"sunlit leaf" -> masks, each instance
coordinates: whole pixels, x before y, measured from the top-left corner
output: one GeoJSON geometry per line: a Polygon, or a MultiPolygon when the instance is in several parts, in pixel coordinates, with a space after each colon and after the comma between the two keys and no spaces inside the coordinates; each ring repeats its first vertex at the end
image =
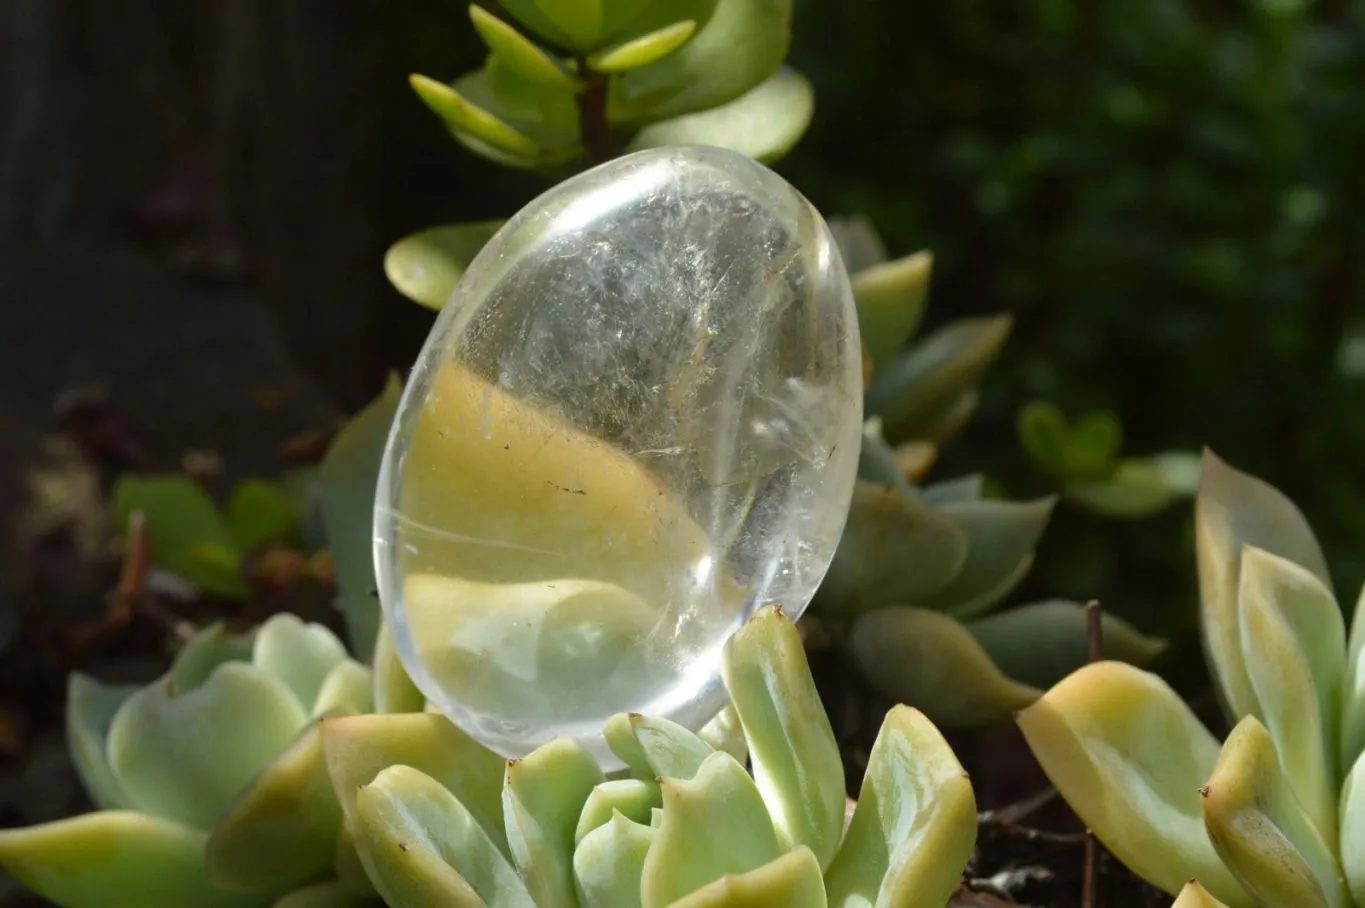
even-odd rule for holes
{"type": "Polygon", "coordinates": [[[573,91],[582,88],[582,83],[562,61],[522,35],[516,28],[476,4],[471,4],[469,11],[471,20],[480,37],[491,51],[527,80],[549,88],[573,91]]]}
{"type": "Polygon", "coordinates": [[[501,219],[431,227],[404,237],[388,249],[384,262],[386,276],[395,288],[410,299],[430,309],[439,310],[445,305],[468,266],[505,222],[501,219]]]}
{"type": "Polygon", "coordinates": [[[67,690],[66,727],[67,742],[74,766],[93,803],[104,810],[130,807],[130,801],[109,765],[106,743],[109,729],[118,711],[139,689],[136,685],[103,685],[91,678],[74,671],[69,677],[67,690]]]}
{"type": "Polygon", "coordinates": [[[876,368],[880,368],[891,360],[918,328],[924,312],[933,265],[932,252],[921,251],[912,255],[869,266],[851,275],[859,320],[861,337],[871,351],[876,368]]]}
{"type": "Polygon", "coordinates": [[[410,79],[411,86],[425,104],[446,122],[451,128],[466,132],[493,147],[514,155],[533,157],[541,150],[539,145],[490,111],[478,105],[451,86],[415,73],[410,79]]]}
{"type": "Polygon", "coordinates": [[[310,712],[329,673],[348,658],[345,647],[327,627],[314,623],[306,623],[292,613],[282,612],[270,617],[255,634],[252,662],[266,673],[280,681],[297,699],[300,706],[310,712]]]}
{"type": "Polygon", "coordinates": [[[602,73],[615,73],[639,68],[657,62],[678,49],[694,35],[697,29],[696,21],[684,19],[649,33],[632,37],[589,55],[586,61],[589,67],[602,73]]]}
{"type": "Polygon", "coordinates": [[[1269,731],[1254,716],[1247,716],[1236,726],[1224,744],[1211,777],[1201,791],[1205,821],[1210,839],[1233,876],[1266,908],[1344,908],[1347,904],[1341,872],[1329,847],[1295,797],[1283,770],[1269,731]]]}
{"type": "Polygon", "coordinates": [[[975,799],[970,780],[941,734],[925,716],[904,704],[889,710],[873,746],[857,802],[844,841],[825,877],[831,906],[894,905],[900,908],[942,908],[958,885],[976,842],[977,820],[975,799]]]}
{"type": "Polygon", "coordinates": [[[661,795],[658,782],[650,779],[627,778],[604,781],[593,788],[583,805],[574,834],[574,842],[579,845],[592,831],[609,822],[615,813],[638,824],[648,825],[653,809],[661,806],[661,795]]]}
{"type": "Polygon", "coordinates": [[[379,630],[373,658],[373,700],[375,712],[383,713],[423,712],[425,704],[425,697],[412,681],[399,658],[393,642],[392,633],[388,623],[383,621],[379,630]]]}
{"type": "Polygon", "coordinates": [[[931,610],[896,606],[870,611],[855,622],[848,642],[854,661],[869,684],[882,695],[894,702],[910,704],[926,713],[934,722],[957,726],[974,726],[1007,721],[1013,713],[1033,702],[1042,692],[1014,681],[1002,674],[967,629],[952,617],[931,610]]]}
{"type": "Polygon", "coordinates": [[[165,680],[169,693],[176,695],[199,687],[221,665],[231,661],[250,662],[255,645],[256,627],[244,634],[230,633],[223,622],[216,622],[201,629],[175,654],[165,680]]]}
{"type": "Polygon", "coordinates": [[[646,856],[659,832],[651,826],[632,821],[620,813],[616,813],[586,836],[575,850],[573,860],[577,890],[582,908],[642,908],[641,882],[646,856]]]}
{"type": "Polygon", "coordinates": [[[309,714],[313,717],[325,715],[353,715],[373,712],[373,680],[369,669],[353,660],[348,659],[333,668],[326,677],[309,714]]]}
{"type": "Polygon", "coordinates": [[[210,593],[239,599],[247,594],[247,587],[236,569],[240,555],[225,517],[204,488],[191,478],[179,475],[129,475],[119,478],[112,492],[112,504],[119,531],[126,530],[133,512],[144,514],[151,563],[210,593]],[[206,550],[227,552],[230,564],[228,570],[205,560],[201,555],[206,550]]]}
{"type": "Polygon", "coordinates": [[[1341,788],[1339,815],[1339,851],[1343,870],[1348,886],[1357,906],[1365,904],[1365,755],[1355,761],[1341,788]]]}
{"type": "Polygon", "coordinates": [[[975,616],[995,605],[1017,586],[1033,563],[1035,550],[1050,520],[1056,499],[1050,497],[1026,502],[1005,501],[994,499],[945,504],[939,509],[962,530],[967,541],[966,558],[954,579],[931,595],[912,602],[962,618],[975,616]]]}
{"type": "Polygon", "coordinates": [[[1344,670],[1343,693],[1343,708],[1341,728],[1341,766],[1350,767],[1365,750],[1365,587],[1356,602],[1349,638],[1347,661],[1344,670]]]}
{"type": "Polygon", "coordinates": [[[744,736],[744,731],[733,705],[728,705],[698,732],[698,737],[712,749],[729,753],[741,763],[746,763],[748,759],[748,744],[744,736]]]}
{"type": "Polygon", "coordinates": [[[805,846],[799,846],[759,868],[742,874],[728,875],[714,881],[673,903],[672,908],[774,908],[825,908],[828,904],[819,862],[813,852],[805,846]]]}
{"type": "Polygon", "coordinates": [[[1225,904],[1214,897],[1196,881],[1191,881],[1181,891],[1171,908],[1229,908],[1225,904]]]}
{"type": "Polygon", "coordinates": [[[1160,677],[1121,662],[1103,661],[1087,665],[1064,679],[1018,716],[1018,723],[1036,759],[1064,799],[1115,857],[1146,881],[1174,896],[1192,877],[1233,908],[1255,908],[1255,902],[1228,872],[1206,833],[1199,790],[1214,769],[1220,746],[1181,698],[1160,677]]]}
{"type": "Polygon", "coordinates": [[[238,552],[249,553],[268,543],[286,543],[291,541],[298,524],[298,516],[279,488],[273,484],[259,479],[244,480],[235,486],[228,502],[227,521],[238,552]]]}
{"type": "Polygon", "coordinates": [[[1159,513],[1171,504],[1176,494],[1158,470],[1148,460],[1130,459],[1119,463],[1110,477],[1100,480],[1069,482],[1063,488],[1063,497],[1098,514],[1127,519],[1138,519],[1159,513]]]}
{"type": "Polygon", "coordinates": [[[667,719],[622,713],[612,717],[604,726],[604,734],[611,751],[625,763],[637,777],[645,779],[664,777],[688,779],[694,776],[704,760],[715,751],[712,747],[691,731],[667,719]]]}

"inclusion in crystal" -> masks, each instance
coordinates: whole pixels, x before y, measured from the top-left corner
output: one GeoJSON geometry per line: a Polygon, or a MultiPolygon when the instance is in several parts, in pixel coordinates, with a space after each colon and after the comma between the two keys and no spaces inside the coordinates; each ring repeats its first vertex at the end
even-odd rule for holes
{"type": "Polygon", "coordinates": [[[776,602],[794,619],[803,611],[828,568],[847,516],[861,443],[862,375],[857,319],[849,281],[826,223],[812,205],[781,177],[741,154],[702,146],[637,152],[571,178],[532,202],[503,228],[474,261],[439,316],[409,380],[384,457],[376,508],[376,557],[381,597],[400,659],[432,705],[491,748],[514,758],[555,737],[577,738],[609,765],[600,729],[616,712],[646,712],[697,729],[725,704],[719,664],[726,640],[757,608],[776,602]]]}

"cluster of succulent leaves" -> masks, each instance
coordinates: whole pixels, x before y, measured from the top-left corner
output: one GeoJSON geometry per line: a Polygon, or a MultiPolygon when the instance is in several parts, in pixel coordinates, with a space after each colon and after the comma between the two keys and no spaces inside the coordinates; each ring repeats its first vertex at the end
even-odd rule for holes
{"type": "Polygon", "coordinates": [[[857,803],[849,813],[841,755],[806,662],[801,636],[780,609],[768,608],[755,615],[727,644],[722,672],[732,703],[698,735],[666,720],[622,713],[606,723],[605,739],[624,768],[607,774],[582,743],[561,738],[511,762],[486,749],[428,707],[397,663],[387,633],[381,633],[373,671],[352,660],[330,631],[283,614],[242,638],[210,626],[181,651],[166,675],[147,687],[106,687],[77,674],[71,681],[69,736],[72,755],[98,811],[0,835],[0,864],[27,886],[65,908],[156,904],[170,908],[355,908],[448,905],[570,908],[805,906],[887,904],[940,908],[956,888],[976,841],[976,806],[970,782],[941,734],[919,711],[901,705],[890,710],[871,753],[857,803]]]}
{"type": "Polygon", "coordinates": [[[1320,545],[1301,510],[1279,490],[1206,452],[1196,502],[1196,549],[1201,601],[1200,621],[1207,662],[1231,730],[1222,745],[1163,679],[1126,664],[1099,661],[1066,677],[1020,715],[1019,725],[1053,784],[1111,851],[1147,881],[1173,894],[1193,878],[1207,891],[1202,904],[1247,908],[1344,908],[1365,906],[1365,620],[1358,604],[1349,634],[1320,545]]]}

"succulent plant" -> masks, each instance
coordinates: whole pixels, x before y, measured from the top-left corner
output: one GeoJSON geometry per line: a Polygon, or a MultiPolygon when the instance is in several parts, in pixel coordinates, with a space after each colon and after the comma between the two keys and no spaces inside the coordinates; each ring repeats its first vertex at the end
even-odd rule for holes
{"type": "MultiPolygon", "coordinates": [[[[865,345],[868,381],[865,428],[859,478],[841,543],[812,608],[834,626],[852,660],[873,687],[893,701],[915,704],[939,724],[968,726],[1003,721],[1088,658],[1087,623],[1082,604],[1063,601],[1038,602],[986,617],[1025,578],[1054,506],[1054,497],[1018,502],[985,497],[985,480],[980,474],[922,484],[941,447],[964,428],[975,410],[979,383],[1010,334],[1010,316],[954,320],[912,344],[925,309],[933,256],[926,250],[892,261],[874,227],[863,217],[832,222],[854,288],[865,345]]],[[[1164,651],[1164,641],[1145,637],[1119,618],[1104,616],[1106,646],[1113,657],[1145,663],[1164,651]]]]}
{"type": "Polygon", "coordinates": [[[324,722],[321,737],[328,767],[361,863],[388,905],[397,908],[438,904],[573,908],[873,905],[942,907],[954,891],[975,843],[976,809],[970,783],[948,745],[923,714],[902,705],[889,711],[870,757],[859,799],[849,816],[840,753],[812,680],[800,636],[780,610],[769,607],[752,617],[725,647],[723,675],[733,706],[699,736],[668,721],[632,714],[615,716],[606,727],[607,740],[623,767],[606,774],[582,746],[564,738],[542,746],[521,760],[504,761],[435,713],[351,717],[324,722]]]}
{"type": "MultiPolygon", "coordinates": [[[[168,908],[340,905],[345,901],[311,902],[291,892],[335,875],[335,863],[347,864],[347,843],[339,837],[342,816],[324,767],[318,729],[324,718],[367,712],[373,708],[371,670],[349,658],[343,645],[327,628],[281,613],[246,635],[229,634],[221,624],[206,628],[182,647],[165,675],[146,686],[106,686],[78,673],[70,677],[67,729],[72,759],[97,811],[36,826],[0,832],[0,865],[26,886],[64,908],[159,905],[168,908]]],[[[333,882],[322,884],[363,898],[368,886],[333,882]]]]}
{"type": "MultiPolygon", "coordinates": [[[[1131,666],[1099,661],[1068,676],[1019,716],[1020,727],[1054,785],[1104,844],[1142,878],[1174,895],[1192,878],[1229,908],[1341,908],[1365,904],[1365,669],[1365,623],[1358,604],[1349,637],[1320,546],[1300,509],[1277,489],[1205,452],[1195,512],[1202,638],[1209,668],[1232,731],[1221,745],[1176,693],[1160,678],[1131,666]]],[[[1205,895],[1185,893],[1186,904],[1218,904],[1205,895]]]]}

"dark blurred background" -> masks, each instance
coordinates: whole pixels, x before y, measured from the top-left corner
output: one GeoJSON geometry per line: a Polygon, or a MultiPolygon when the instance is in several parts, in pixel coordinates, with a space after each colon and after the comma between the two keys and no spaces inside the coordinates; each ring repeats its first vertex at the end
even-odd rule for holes
{"type": "MultiPolygon", "coordinates": [[[[930,324],[971,313],[1014,312],[1016,334],[987,381],[981,414],[935,472],[942,475],[984,469],[1016,497],[1039,491],[1013,431],[1017,409],[1034,398],[1053,401],[1072,417],[1095,408],[1119,413],[1132,454],[1209,445],[1233,463],[1278,485],[1304,508],[1327,548],[1344,603],[1353,603],[1365,570],[1365,3],[1342,0],[941,0],[806,0],[799,4],[792,60],[817,86],[817,120],[799,149],[777,166],[829,216],[868,213],[897,255],[928,247],[936,256],[930,324]]],[[[462,151],[407,88],[409,71],[450,78],[479,65],[483,51],[456,0],[0,0],[0,515],[14,530],[0,565],[0,644],[7,648],[35,583],[66,585],[74,602],[104,581],[41,561],[42,506],[76,508],[101,494],[69,438],[138,468],[174,470],[209,451],[227,476],[272,475],[289,440],[330,427],[379,392],[387,371],[408,367],[432,317],[388,287],[381,268],[386,246],[407,232],[436,223],[509,215],[549,184],[504,170],[462,151]]],[[[1178,635],[1192,626],[1193,562],[1187,502],[1154,519],[1124,524],[1062,507],[1022,596],[1097,597],[1149,630],[1178,635]]],[[[0,748],[36,746],[0,716],[0,748]]],[[[5,825],[56,811],[33,804],[5,815],[5,825]]],[[[33,761],[3,784],[32,791],[33,761]]]]}

